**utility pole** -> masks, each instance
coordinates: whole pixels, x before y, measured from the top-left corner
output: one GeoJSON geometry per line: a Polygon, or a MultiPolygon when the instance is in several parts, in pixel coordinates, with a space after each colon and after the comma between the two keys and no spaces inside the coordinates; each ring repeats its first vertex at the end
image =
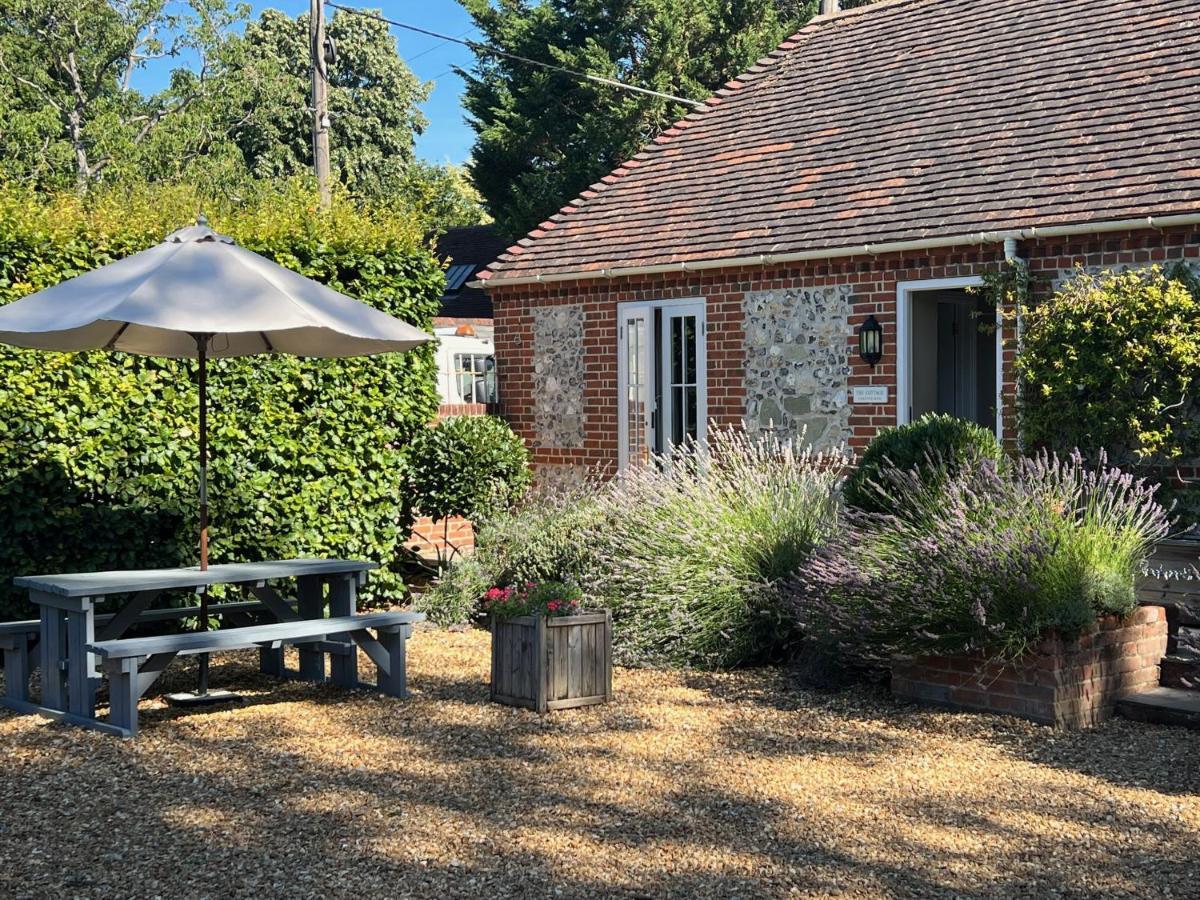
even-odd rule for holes
{"type": "Polygon", "coordinates": [[[330,170],[329,118],[328,112],[326,46],[323,0],[310,0],[310,42],[312,73],[313,140],[314,168],[317,180],[321,207],[326,210],[331,204],[330,170]]]}

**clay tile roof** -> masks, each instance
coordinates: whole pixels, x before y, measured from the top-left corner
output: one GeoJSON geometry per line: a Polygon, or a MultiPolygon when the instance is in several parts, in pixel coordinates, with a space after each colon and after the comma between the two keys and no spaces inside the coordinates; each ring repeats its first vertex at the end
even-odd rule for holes
{"type": "Polygon", "coordinates": [[[1195,116],[1200,93],[1200,8],[1196,0],[887,0],[812,22],[684,120],[567,206],[549,230],[544,226],[490,268],[493,278],[511,278],[848,247],[997,230],[1196,212],[1200,207],[1200,131],[1195,116]]]}

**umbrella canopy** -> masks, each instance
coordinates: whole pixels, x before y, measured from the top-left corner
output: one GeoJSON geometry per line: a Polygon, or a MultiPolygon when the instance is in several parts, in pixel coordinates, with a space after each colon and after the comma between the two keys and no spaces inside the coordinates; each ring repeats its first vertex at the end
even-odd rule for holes
{"type": "Polygon", "coordinates": [[[207,337],[205,351],[210,358],[278,352],[311,357],[343,357],[409,350],[431,339],[429,334],[236,245],[233,240],[210,229],[202,217],[196,225],[177,230],[156,246],[0,307],[0,342],[43,350],[72,351],[103,349],[163,357],[199,357],[198,335],[207,337]]]}

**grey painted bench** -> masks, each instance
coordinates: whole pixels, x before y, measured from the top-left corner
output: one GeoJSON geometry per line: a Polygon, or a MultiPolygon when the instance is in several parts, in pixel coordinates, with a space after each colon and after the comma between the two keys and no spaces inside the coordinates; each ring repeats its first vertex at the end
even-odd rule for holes
{"type": "MultiPolygon", "coordinates": [[[[39,659],[36,652],[41,620],[35,619],[0,623],[0,665],[5,673],[5,697],[16,702],[28,702],[28,681],[31,674],[39,668],[39,659]]],[[[236,622],[245,621],[254,614],[267,612],[271,609],[260,601],[218,603],[209,607],[209,615],[236,622]]],[[[140,609],[133,624],[174,621],[196,616],[198,609],[194,606],[155,609],[140,609]]],[[[101,614],[93,617],[99,635],[104,636],[107,626],[117,618],[117,614],[101,614]]],[[[294,609],[296,603],[283,601],[294,609]]]]}
{"type": "MultiPolygon", "coordinates": [[[[391,696],[406,697],[406,642],[411,633],[412,625],[425,619],[421,613],[381,612],[321,619],[306,619],[212,631],[100,641],[88,645],[88,650],[101,658],[110,682],[110,726],[120,735],[130,737],[137,734],[137,705],[140,698],[176,656],[259,647],[277,648],[285,643],[313,646],[334,654],[353,653],[355,645],[363,650],[375,665],[378,673],[376,688],[391,696]],[[349,638],[354,644],[336,643],[337,639],[349,638]]],[[[339,683],[345,680],[339,673],[353,673],[353,667],[334,668],[333,682],[339,683]]],[[[355,677],[346,687],[359,687],[355,677]]]]}

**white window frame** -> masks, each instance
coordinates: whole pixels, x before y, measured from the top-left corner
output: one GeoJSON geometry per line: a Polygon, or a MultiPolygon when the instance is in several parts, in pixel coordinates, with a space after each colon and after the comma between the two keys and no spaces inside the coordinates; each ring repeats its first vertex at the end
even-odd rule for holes
{"type": "MultiPolygon", "coordinates": [[[[982,276],[962,276],[953,278],[931,279],[898,282],[896,289],[897,324],[896,345],[897,376],[896,395],[896,408],[897,424],[907,424],[910,420],[912,385],[911,361],[912,357],[911,332],[913,294],[920,292],[980,286],[984,283],[982,276]]],[[[1002,310],[996,309],[995,355],[996,367],[995,404],[995,430],[998,440],[1003,440],[1003,420],[1004,416],[1003,391],[1005,376],[1003,361],[1003,325],[1002,310]]]]}
{"type": "Polygon", "coordinates": [[[495,367],[495,353],[465,349],[451,352],[451,370],[450,375],[453,391],[459,403],[480,403],[476,400],[468,401],[462,393],[460,377],[464,375],[473,375],[472,383],[474,384],[474,377],[482,378],[485,389],[488,385],[488,375],[491,374],[491,386],[496,389],[497,400],[484,400],[483,404],[491,404],[498,401],[498,385],[495,367]],[[477,359],[485,360],[483,372],[476,372],[474,368],[467,370],[459,368],[459,360],[465,357],[469,358],[473,368],[477,359]],[[490,373],[487,368],[486,360],[491,360],[492,366],[490,373]]]}
{"type": "Polygon", "coordinates": [[[630,301],[617,303],[617,364],[618,464],[620,471],[629,466],[628,451],[629,424],[626,398],[628,386],[625,323],[633,314],[642,313],[647,318],[648,376],[651,380],[651,395],[647,410],[646,432],[653,446],[657,433],[651,422],[656,421],[660,429],[665,427],[669,411],[667,386],[663,390],[666,409],[660,411],[655,407],[653,379],[656,359],[662,359],[663,366],[667,366],[667,360],[663,359],[669,338],[669,328],[664,326],[661,342],[656,345],[654,340],[653,315],[655,309],[664,310],[664,323],[670,313],[680,315],[695,314],[697,321],[697,426],[698,442],[702,448],[707,445],[706,436],[708,419],[707,312],[706,297],[688,297],[660,300],[630,301]]]}

